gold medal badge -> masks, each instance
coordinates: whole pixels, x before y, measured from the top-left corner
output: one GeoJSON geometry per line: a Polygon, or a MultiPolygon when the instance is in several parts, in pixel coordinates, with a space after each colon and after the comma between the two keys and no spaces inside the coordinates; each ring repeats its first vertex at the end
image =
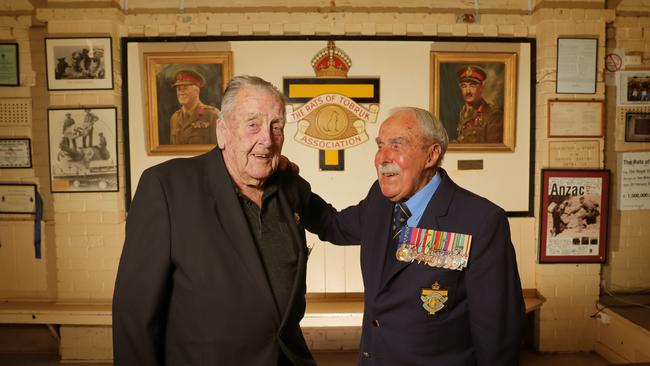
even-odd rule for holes
{"type": "Polygon", "coordinates": [[[425,288],[421,289],[421,295],[420,297],[423,303],[423,307],[428,313],[431,316],[435,315],[436,313],[444,307],[444,303],[448,300],[448,291],[440,288],[439,284],[436,280],[432,285],[431,289],[425,288]]]}

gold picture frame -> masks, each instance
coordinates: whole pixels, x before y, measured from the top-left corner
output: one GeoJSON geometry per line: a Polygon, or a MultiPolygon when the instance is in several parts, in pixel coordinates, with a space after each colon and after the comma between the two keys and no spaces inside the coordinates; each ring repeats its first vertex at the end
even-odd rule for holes
{"type": "Polygon", "coordinates": [[[216,145],[215,116],[219,114],[214,108],[221,110],[221,101],[225,87],[233,75],[232,52],[226,51],[218,52],[203,52],[181,53],[176,52],[156,53],[143,53],[146,70],[146,83],[145,87],[147,111],[146,118],[147,155],[193,155],[211,150],[216,145]],[[180,138],[172,137],[172,118],[177,119],[182,110],[176,92],[176,85],[184,81],[200,79],[199,108],[189,112],[191,117],[187,117],[187,129],[193,129],[193,133],[201,142],[186,140],[191,142],[182,142],[180,138]]]}
{"type": "Polygon", "coordinates": [[[440,119],[447,130],[450,139],[449,150],[464,151],[515,151],[517,68],[517,53],[447,52],[432,51],[430,57],[431,78],[430,103],[431,112],[440,119]],[[466,90],[465,96],[460,89],[466,90]]]}

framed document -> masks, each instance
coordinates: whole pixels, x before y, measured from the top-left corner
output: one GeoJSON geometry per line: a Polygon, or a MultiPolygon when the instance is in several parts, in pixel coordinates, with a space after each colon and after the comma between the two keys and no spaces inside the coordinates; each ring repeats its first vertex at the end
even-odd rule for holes
{"type": "Polygon", "coordinates": [[[602,137],[603,135],[605,110],[604,105],[604,101],[580,100],[549,100],[548,107],[548,137],[602,137]]]}
{"type": "Polygon", "coordinates": [[[18,43],[0,43],[0,86],[19,86],[19,73],[18,50],[18,43]]]}
{"type": "Polygon", "coordinates": [[[557,72],[556,93],[585,94],[592,94],[596,92],[597,59],[598,43],[598,39],[584,38],[558,38],[557,43],[557,72]]]}
{"type": "Polygon", "coordinates": [[[541,221],[539,263],[604,262],[606,250],[608,212],[609,203],[608,199],[610,170],[563,170],[543,169],[542,174],[540,215],[541,221]]]}
{"type": "Polygon", "coordinates": [[[112,48],[112,37],[90,37],[86,38],[45,38],[47,80],[48,90],[108,90],[113,89],[112,48]]]}
{"type": "Polygon", "coordinates": [[[7,168],[32,168],[31,153],[31,146],[30,139],[26,138],[0,138],[0,169],[7,168]]]}
{"type": "Polygon", "coordinates": [[[36,211],[36,184],[14,184],[0,183],[0,213],[9,214],[34,214],[36,211]]]}

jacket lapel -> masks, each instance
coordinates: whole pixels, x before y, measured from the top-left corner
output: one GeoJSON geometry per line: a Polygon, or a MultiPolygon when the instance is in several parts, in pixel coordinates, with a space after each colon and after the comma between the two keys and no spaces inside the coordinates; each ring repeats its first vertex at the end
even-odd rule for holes
{"type": "MultiPolygon", "coordinates": [[[[373,230],[367,247],[362,249],[369,252],[367,255],[371,258],[371,263],[374,273],[366,277],[369,283],[370,288],[379,290],[384,287],[389,277],[389,274],[384,274],[385,256],[394,256],[396,247],[391,239],[392,213],[393,208],[393,203],[382,195],[380,206],[377,211],[378,212],[376,225],[369,226],[379,228],[378,230],[373,230]]],[[[385,269],[390,271],[392,269],[385,269]]]]}
{"type": "MultiPolygon", "coordinates": [[[[417,225],[417,227],[439,230],[438,218],[446,215],[455,190],[455,184],[448,176],[445,170],[438,167],[438,171],[441,176],[441,181],[436,191],[427,205],[420,221],[417,225]]],[[[395,265],[391,268],[389,273],[385,278],[380,287],[384,288],[389,281],[396,275],[409,265],[412,263],[410,262],[403,262],[397,261],[395,265]]]]}
{"type": "Polygon", "coordinates": [[[214,207],[218,222],[220,222],[225,235],[222,245],[231,245],[236,252],[245,269],[257,287],[256,291],[260,296],[260,300],[269,305],[259,307],[273,309],[273,319],[279,324],[280,317],[262,262],[239,201],[233,184],[227,172],[220,149],[216,148],[205,155],[205,165],[207,190],[211,193],[214,203],[214,207]]]}

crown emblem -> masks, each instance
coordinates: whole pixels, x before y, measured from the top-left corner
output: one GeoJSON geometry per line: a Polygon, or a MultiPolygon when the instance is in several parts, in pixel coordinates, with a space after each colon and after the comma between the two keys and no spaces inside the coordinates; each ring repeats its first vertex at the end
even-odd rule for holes
{"type": "Polygon", "coordinates": [[[313,58],[311,63],[317,77],[332,78],[345,78],[352,64],[348,55],[340,49],[335,46],[334,41],[328,41],[326,48],[320,50],[313,58]]]}

